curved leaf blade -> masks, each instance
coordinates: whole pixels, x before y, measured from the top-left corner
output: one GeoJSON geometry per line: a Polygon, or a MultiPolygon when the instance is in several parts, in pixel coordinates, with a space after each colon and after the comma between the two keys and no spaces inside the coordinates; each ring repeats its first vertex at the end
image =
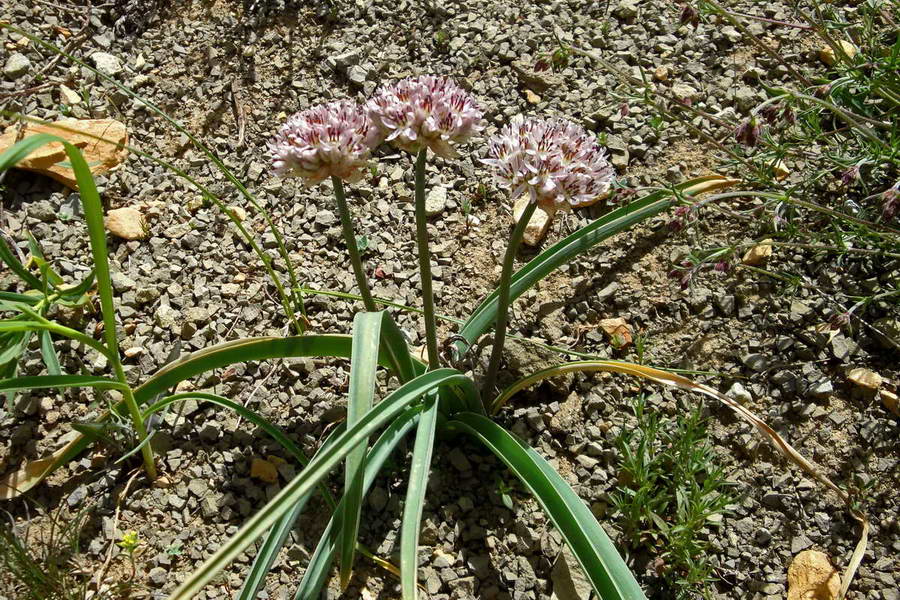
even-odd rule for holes
{"type": "MultiPolygon", "coordinates": [[[[601,242],[631,226],[656,215],[671,206],[677,197],[671,190],[659,190],[610,212],[543,251],[512,276],[510,287],[510,302],[514,301],[532,286],[560,266],[601,242]]],[[[473,312],[459,332],[460,339],[454,345],[454,352],[459,356],[496,322],[499,292],[494,289],[473,312]]],[[[675,186],[676,192],[685,195],[693,195],[732,185],[737,182],[720,176],[707,176],[690,180],[675,186]]]]}
{"type": "MultiPolygon", "coordinates": [[[[342,529],[343,521],[342,499],[326,527],[312,556],[296,593],[295,600],[303,600],[311,598],[318,598],[325,583],[336,553],[337,543],[342,529]]],[[[406,410],[389,425],[373,445],[366,458],[363,488],[363,495],[367,493],[384,464],[397,445],[417,422],[421,409],[417,406],[406,410]]]]}
{"type": "Polygon", "coordinates": [[[77,387],[90,387],[94,388],[124,390],[128,386],[116,380],[102,377],[79,375],[41,375],[39,376],[29,376],[0,380],[0,391],[14,391],[30,389],[64,388],[77,387]]]}
{"type": "MultiPolygon", "coordinates": [[[[347,427],[351,428],[371,410],[374,397],[378,355],[381,341],[381,327],[384,313],[374,312],[356,313],[354,320],[349,390],[347,409],[347,427]]],[[[355,556],[356,542],[361,514],[363,469],[368,443],[368,438],[348,454],[345,462],[344,525],[342,532],[340,567],[340,588],[345,590],[349,583],[355,556]]]]}
{"type": "Polygon", "coordinates": [[[335,441],[333,452],[311,461],[307,467],[263,507],[245,522],[239,531],[227,541],[180,585],[170,597],[174,600],[190,600],[211,580],[286,513],[352,450],[380,428],[401,414],[405,408],[423,396],[445,385],[471,385],[471,380],[461,373],[453,369],[438,369],[424,374],[399,388],[379,403],[335,441]]]}
{"type": "Polygon", "coordinates": [[[468,433],[484,444],[509,467],[536,498],[579,561],[596,594],[605,600],[637,600],[646,598],[630,570],[590,510],[565,481],[542,457],[524,442],[486,417],[473,413],[461,413],[446,425],[450,429],[468,433]]]}
{"type": "Polygon", "coordinates": [[[437,399],[432,396],[426,400],[427,406],[419,418],[414,446],[401,528],[401,539],[400,560],[402,596],[404,600],[417,600],[417,585],[418,547],[420,524],[422,516],[439,413],[437,399]]]}

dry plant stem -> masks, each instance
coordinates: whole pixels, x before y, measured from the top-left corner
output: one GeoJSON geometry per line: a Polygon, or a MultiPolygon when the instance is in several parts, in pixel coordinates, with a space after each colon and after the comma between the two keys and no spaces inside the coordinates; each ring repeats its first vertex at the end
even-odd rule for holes
{"type": "Polygon", "coordinates": [[[354,273],[366,311],[377,312],[377,307],[372,298],[367,279],[362,263],[356,240],[350,213],[346,200],[342,181],[336,177],[332,177],[332,181],[340,215],[343,233],[354,273]]]}
{"type": "Polygon", "coordinates": [[[425,169],[427,153],[427,148],[423,147],[418,153],[415,164],[415,203],[416,237],[421,284],[423,296],[423,303],[426,332],[426,341],[429,369],[440,367],[437,340],[433,290],[427,227],[427,217],[425,209],[425,169]]]}
{"type": "Polygon", "coordinates": [[[537,206],[536,202],[530,202],[515,225],[504,260],[498,292],[498,303],[497,318],[491,355],[482,390],[482,398],[485,403],[493,396],[493,391],[505,341],[510,297],[510,285],[516,255],[527,225],[537,206]]]}

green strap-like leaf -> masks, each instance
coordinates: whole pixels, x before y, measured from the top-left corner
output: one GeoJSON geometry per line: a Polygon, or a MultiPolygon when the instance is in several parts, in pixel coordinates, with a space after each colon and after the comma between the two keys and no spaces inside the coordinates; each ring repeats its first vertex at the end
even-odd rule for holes
{"type": "MultiPolygon", "coordinates": [[[[669,207],[676,198],[671,190],[660,190],[612,211],[579,230],[542,252],[512,276],[510,288],[510,302],[514,301],[536,283],[560,266],[605,240],[631,226],[656,215],[669,207]]],[[[461,339],[454,343],[454,350],[458,357],[480,336],[490,328],[496,320],[499,291],[494,289],[473,312],[459,332],[461,339]]],[[[722,180],[717,175],[690,180],[674,187],[678,192],[687,192],[693,187],[712,180],[722,180]]]]}
{"type": "MultiPolygon", "coordinates": [[[[325,529],[310,560],[295,596],[296,600],[305,600],[319,597],[326,580],[336,553],[337,543],[341,533],[343,520],[342,499],[325,529]]],[[[404,412],[389,425],[373,445],[366,458],[363,495],[367,493],[385,462],[398,444],[416,423],[422,407],[412,407],[404,412]]]]}
{"type": "Polygon", "coordinates": [[[50,331],[44,330],[39,333],[42,356],[49,375],[54,376],[62,375],[60,364],[55,350],[50,331]]]}
{"type": "Polygon", "coordinates": [[[33,389],[84,387],[124,390],[127,386],[119,381],[102,377],[79,375],[43,375],[39,376],[27,376],[0,380],[0,391],[9,391],[33,389]]]}
{"type": "Polygon", "coordinates": [[[333,452],[314,458],[307,467],[262,508],[245,522],[238,532],[218,548],[216,552],[189,576],[182,583],[171,596],[172,600],[190,600],[211,580],[215,577],[288,511],[344,458],[351,450],[367,439],[376,431],[402,413],[404,409],[425,395],[445,385],[472,386],[471,379],[453,369],[439,369],[424,374],[402,386],[380,402],[358,422],[335,441],[333,452]]]}
{"type": "Polygon", "coordinates": [[[423,511],[439,413],[436,397],[430,396],[427,400],[427,407],[420,416],[414,445],[401,529],[400,567],[402,596],[404,600],[417,600],[417,584],[418,544],[421,518],[423,511]]]}
{"type": "MultiPolygon", "coordinates": [[[[42,290],[43,286],[40,280],[25,268],[8,246],[3,236],[0,234],[0,260],[14,273],[33,290],[42,290]]],[[[18,144],[0,156],[0,173],[4,170],[3,166],[5,157],[13,152],[18,144]]],[[[19,143],[21,144],[25,141],[29,141],[30,138],[19,143]]]]}
{"type": "MultiPolygon", "coordinates": [[[[236,600],[254,600],[265,583],[265,579],[292,529],[312,494],[311,490],[302,497],[298,503],[287,513],[277,521],[269,531],[262,545],[259,549],[236,600]]],[[[329,452],[338,436],[344,432],[346,428],[342,425],[334,428],[317,452],[317,456],[329,452]]]]}
{"type": "MultiPolygon", "coordinates": [[[[351,428],[369,412],[373,405],[383,314],[378,312],[364,312],[356,314],[354,320],[351,364],[347,412],[347,427],[351,428]]],[[[345,589],[349,583],[355,556],[356,541],[361,513],[362,495],[362,481],[368,440],[365,440],[348,454],[345,462],[344,523],[342,534],[340,558],[340,579],[341,589],[345,589]]]]}
{"type": "Polygon", "coordinates": [[[578,559],[596,594],[605,600],[647,600],[633,575],[606,534],[589,509],[559,474],[536,452],[524,442],[486,417],[472,413],[460,413],[446,425],[450,429],[468,433],[483,443],[510,468],[535,497],[578,559]]]}

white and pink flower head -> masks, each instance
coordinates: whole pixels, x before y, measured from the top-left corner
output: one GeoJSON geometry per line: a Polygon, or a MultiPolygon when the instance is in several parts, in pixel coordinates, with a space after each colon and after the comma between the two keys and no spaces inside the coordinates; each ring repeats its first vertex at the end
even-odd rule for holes
{"type": "Polygon", "coordinates": [[[369,116],[390,143],[415,155],[425,146],[438,156],[455,159],[458,155],[453,145],[464,143],[483,129],[483,113],[472,96],[451,79],[433,76],[421,76],[403,79],[391,86],[380,88],[365,106],[369,116]]]}
{"type": "Polygon", "coordinates": [[[512,198],[528,193],[532,201],[547,209],[566,210],[595,201],[597,197],[608,192],[613,180],[614,172],[607,160],[605,152],[583,128],[564,120],[525,119],[507,125],[489,141],[489,157],[482,162],[495,167],[498,183],[509,190],[512,198]]]}
{"type": "Polygon", "coordinates": [[[332,176],[351,183],[357,181],[363,177],[371,151],[381,142],[381,135],[361,106],[351,101],[341,100],[314,107],[291,116],[268,145],[273,157],[273,170],[280,176],[295,176],[301,178],[306,186],[315,185],[332,176]]]}

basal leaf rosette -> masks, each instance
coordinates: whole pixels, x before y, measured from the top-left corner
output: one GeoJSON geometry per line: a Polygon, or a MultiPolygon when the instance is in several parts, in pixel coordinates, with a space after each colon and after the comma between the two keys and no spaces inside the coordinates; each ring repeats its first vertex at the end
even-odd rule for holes
{"type": "Polygon", "coordinates": [[[278,132],[269,145],[275,173],[282,176],[293,176],[301,178],[307,186],[315,185],[328,178],[334,177],[350,183],[358,181],[363,177],[372,149],[380,143],[381,139],[379,132],[361,106],[351,101],[341,100],[314,107],[291,116],[278,132]]]}
{"type": "Polygon", "coordinates": [[[606,153],[583,128],[562,119],[547,120],[531,118],[508,124],[489,143],[489,158],[482,161],[494,168],[498,183],[509,191],[513,199],[527,193],[533,202],[548,210],[565,210],[591,203],[609,191],[614,177],[614,172],[606,157],[606,153]]]}
{"type": "Polygon", "coordinates": [[[401,149],[416,155],[424,146],[442,158],[455,158],[459,155],[452,146],[464,143],[483,129],[483,113],[472,96],[451,79],[429,75],[403,79],[390,86],[380,88],[365,106],[367,113],[386,140],[401,149]]]}

